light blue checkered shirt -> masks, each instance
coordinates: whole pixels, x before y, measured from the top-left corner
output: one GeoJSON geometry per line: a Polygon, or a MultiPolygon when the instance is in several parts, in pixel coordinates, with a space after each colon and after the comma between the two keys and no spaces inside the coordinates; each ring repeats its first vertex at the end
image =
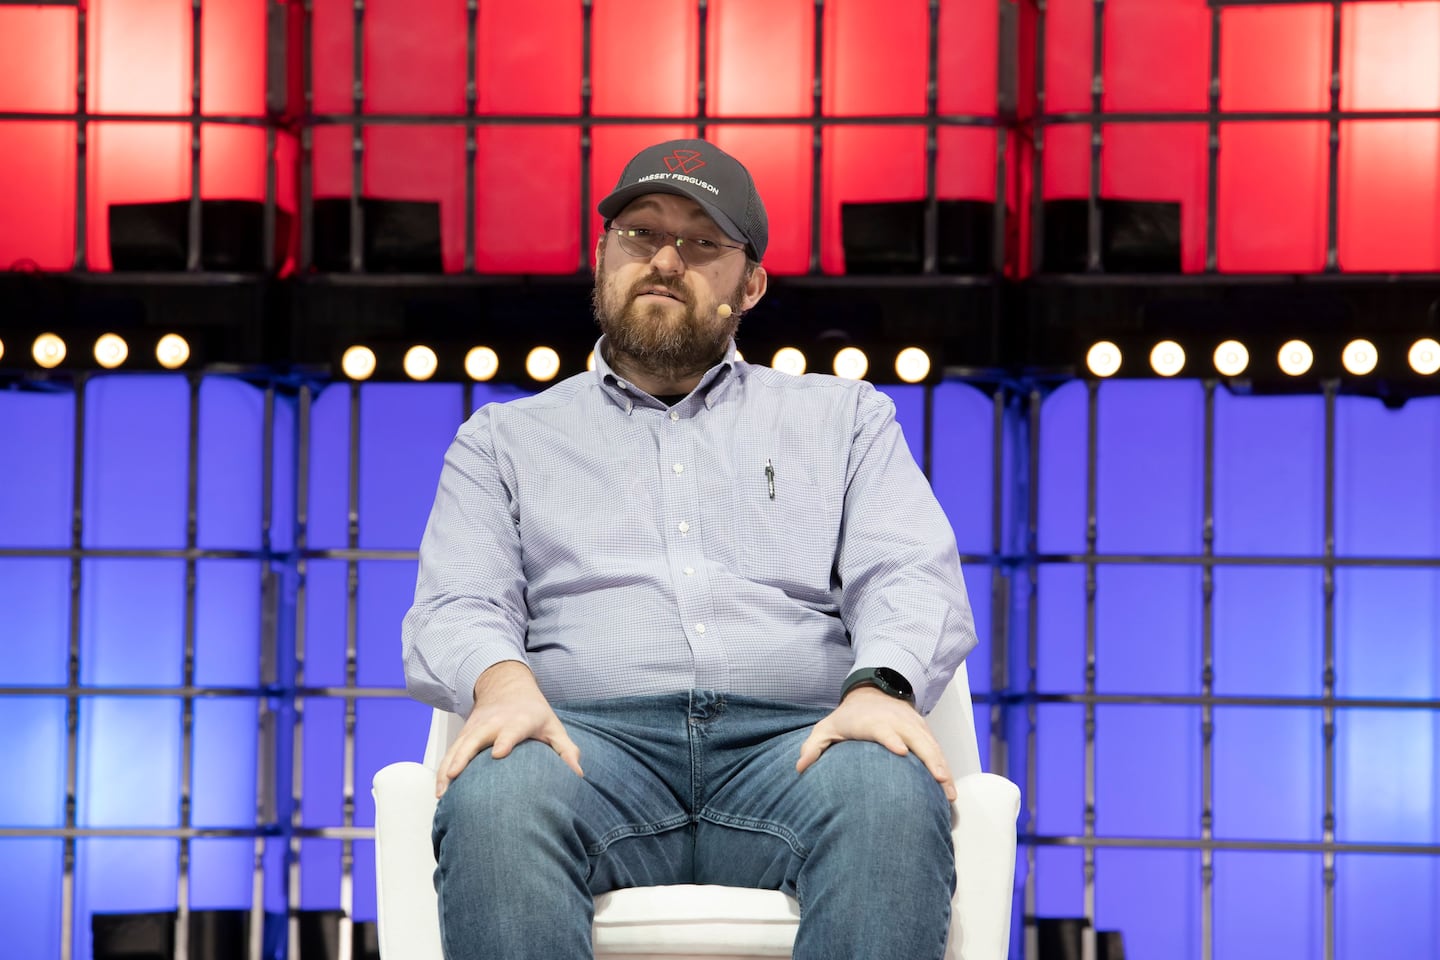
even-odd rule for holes
{"type": "Polygon", "coordinates": [[[890,666],[912,681],[921,711],[929,711],[976,638],[952,529],[907,448],[890,400],[868,384],[815,374],[797,377],[735,359],[735,344],[686,399],[669,408],[612,372],[596,345],[596,371],[570,378],[532,397],[481,407],[460,430],[448,451],[421,549],[416,598],[402,625],[408,691],[427,704],[468,715],[477,678],[491,665],[508,659],[526,662],[551,702],[705,689],[820,706],[836,704],[846,675],[861,667],[890,666]]]}

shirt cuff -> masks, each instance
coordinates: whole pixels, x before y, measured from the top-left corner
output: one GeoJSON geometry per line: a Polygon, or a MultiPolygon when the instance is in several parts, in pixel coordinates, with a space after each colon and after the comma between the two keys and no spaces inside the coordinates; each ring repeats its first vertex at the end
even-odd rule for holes
{"type": "Polygon", "coordinates": [[[929,672],[914,654],[896,643],[865,644],[864,649],[858,653],[850,673],[863,669],[886,668],[897,671],[910,683],[915,696],[915,706],[922,715],[929,713],[938,698],[938,690],[932,699],[929,672]]]}

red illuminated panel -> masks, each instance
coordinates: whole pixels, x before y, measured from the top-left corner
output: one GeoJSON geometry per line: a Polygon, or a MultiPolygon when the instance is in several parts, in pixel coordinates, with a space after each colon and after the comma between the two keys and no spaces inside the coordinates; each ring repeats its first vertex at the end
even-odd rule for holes
{"type": "Polygon", "coordinates": [[[1181,264],[1184,272],[1201,272],[1204,268],[1206,223],[1206,127],[1202,124],[1114,124],[1105,126],[1101,176],[1101,196],[1112,199],[1167,201],[1181,203],[1181,264]]]}
{"type": "Polygon", "coordinates": [[[827,4],[824,9],[823,35],[823,113],[836,116],[925,113],[925,90],[928,78],[928,12],[926,0],[850,0],[843,4],[827,4]]]}
{"type": "Polygon", "coordinates": [[[999,13],[996,0],[942,0],[939,24],[938,53],[938,111],[943,114],[974,114],[993,116],[997,111],[998,58],[999,45],[998,31],[999,13]]]}
{"type": "Polygon", "coordinates": [[[483,273],[573,273],[580,268],[580,183],[580,139],[578,127],[520,126],[483,126],[476,129],[476,268],[483,273]]]}
{"type": "Polygon", "coordinates": [[[814,8],[813,0],[768,0],[763,4],[748,0],[710,0],[708,24],[708,88],[707,113],[716,116],[782,116],[811,115],[813,102],[814,8]]]}
{"type": "Polygon", "coordinates": [[[17,122],[0,122],[0,213],[0,271],[30,261],[43,270],[67,270],[72,267],[75,242],[74,230],[76,134],[73,122],[17,122]]]}
{"type": "Polygon", "coordinates": [[[586,242],[586,251],[592,251],[603,227],[603,221],[594,207],[614,188],[624,167],[635,154],[645,147],[671,139],[694,138],[698,133],[693,125],[677,124],[634,126],[604,126],[594,128],[591,133],[592,143],[590,187],[590,227],[586,242]]]}
{"type": "Polygon", "coordinates": [[[191,6],[188,0],[91,0],[88,16],[88,110],[99,113],[149,114],[190,113],[191,69],[191,6]]]}
{"type": "Polygon", "coordinates": [[[1107,111],[1147,111],[1204,110],[1208,105],[1210,16],[1207,0],[1110,0],[1105,4],[1104,71],[1103,108],[1107,111]]]}
{"type": "Polygon", "coordinates": [[[602,115],[690,117],[696,113],[697,104],[698,7],[692,3],[680,3],[673,0],[608,0],[594,7],[592,23],[592,113],[602,115]]]}
{"type": "Polygon", "coordinates": [[[997,187],[997,128],[941,127],[937,134],[936,195],[943,199],[968,199],[994,201],[997,187]]]}
{"type": "Polygon", "coordinates": [[[368,126],[364,131],[364,195],[377,198],[440,202],[442,254],[445,272],[461,272],[464,265],[465,228],[465,132],[459,127],[388,126],[368,126]]]}
{"type": "Polygon", "coordinates": [[[1077,199],[1089,197],[1091,170],[1091,129],[1089,125],[1074,124],[1047,126],[1044,131],[1042,170],[1043,193],[1044,199],[1077,199]]]}
{"type": "Polygon", "coordinates": [[[1091,109],[1092,63],[1092,46],[1094,10],[1091,0],[1047,0],[1044,23],[1045,37],[1043,93],[1045,113],[1087,112],[1091,109]]]}
{"type": "Polygon", "coordinates": [[[76,15],[74,10],[62,8],[0,6],[0,93],[0,111],[14,111],[68,113],[74,110],[76,99],[76,15]]]}
{"type": "Polygon", "coordinates": [[[575,115],[580,111],[582,64],[582,9],[574,0],[529,0],[522,4],[497,0],[486,0],[479,5],[477,29],[477,110],[481,113],[521,113],[575,115]]]}
{"type": "Polygon", "coordinates": [[[314,128],[312,135],[312,197],[317,198],[349,197],[351,192],[352,169],[351,132],[350,126],[322,126],[314,128]]]}
{"type": "Polygon", "coordinates": [[[770,126],[717,126],[710,129],[710,139],[741,161],[751,173],[766,209],[769,225],[768,247],[763,262],[768,272],[775,274],[802,274],[808,272],[811,240],[812,201],[811,183],[812,139],[810,127],[770,126]]]}
{"type": "Polygon", "coordinates": [[[1341,105],[1343,110],[1440,110],[1440,2],[1348,3],[1342,12],[1341,105]]]}
{"type": "Polygon", "coordinates": [[[266,0],[212,0],[203,5],[201,25],[202,50],[201,112],[210,115],[264,116],[265,112],[266,48],[266,0]]]}
{"type": "Polygon", "coordinates": [[[1440,161],[1440,123],[1433,121],[1354,121],[1341,123],[1337,251],[1342,271],[1440,271],[1440,161]]]}
{"type": "Polygon", "coordinates": [[[367,0],[364,33],[365,112],[391,113],[461,114],[465,113],[466,17],[464,0],[367,0]]]}
{"type": "Polygon", "coordinates": [[[1324,122],[1291,123],[1229,123],[1220,125],[1220,149],[1217,168],[1217,268],[1223,272],[1317,272],[1323,268],[1325,256],[1328,127],[1324,122]]]}
{"type": "Polygon", "coordinates": [[[822,270],[827,273],[844,273],[844,262],[840,216],[842,202],[865,202],[924,199],[925,195],[925,130],[919,127],[877,126],[828,127],[823,133],[822,190],[822,270]]]}
{"type": "Polygon", "coordinates": [[[88,234],[87,253],[90,269],[110,270],[108,208],[111,204],[148,201],[167,201],[188,198],[190,191],[189,127],[183,124],[131,123],[97,123],[90,126],[90,148],[88,169],[88,234]]]}
{"type": "Polygon", "coordinates": [[[1220,52],[1220,105],[1222,110],[1257,111],[1317,111],[1329,109],[1329,97],[1332,9],[1327,3],[1289,7],[1232,7],[1223,11],[1220,52]]]}
{"type": "Polygon", "coordinates": [[[215,124],[204,124],[201,129],[201,193],[204,198],[265,200],[265,132],[262,128],[215,124]]]}
{"type": "Polygon", "coordinates": [[[312,61],[312,100],[314,113],[347,114],[352,111],[353,67],[353,6],[346,0],[312,0],[312,9],[310,44],[312,61]]]}

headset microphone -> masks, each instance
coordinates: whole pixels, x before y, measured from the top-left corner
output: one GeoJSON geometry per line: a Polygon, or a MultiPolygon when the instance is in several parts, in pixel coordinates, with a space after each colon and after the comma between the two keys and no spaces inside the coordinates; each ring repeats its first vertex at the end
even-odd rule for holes
{"type": "Polygon", "coordinates": [[[717,308],[717,315],[722,320],[727,319],[731,316],[733,311],[729,304],[725,303],[721,303],[717,308]]]}

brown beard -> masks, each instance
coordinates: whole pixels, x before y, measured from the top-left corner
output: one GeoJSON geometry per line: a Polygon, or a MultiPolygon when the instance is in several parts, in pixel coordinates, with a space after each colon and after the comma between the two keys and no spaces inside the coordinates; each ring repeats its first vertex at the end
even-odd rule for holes
{"type": "Polygon", "coordinates": [[[616,304],[606,301],[614,299],[612,278],[605,268],[602,251],[598,264],[592,299],[595,320],[606,337],[609,350],[625,356],[651,374],[664,379],[675,380],[702,373],[718,362],[738,329],[747,278],[743,276],[729,297],[722,301],[729,304],[733,312],[730,318],[722,320],[712,309],[705,318],[697,315],[693,290],[682,279],[666,280],[654,271],[636,281],[616,304]],[[673,310],[660,304],[641,304],[636,301],[642,290],[655,287],[666,289],[682,300],[683,316],[672,317],[673,310]]]}

